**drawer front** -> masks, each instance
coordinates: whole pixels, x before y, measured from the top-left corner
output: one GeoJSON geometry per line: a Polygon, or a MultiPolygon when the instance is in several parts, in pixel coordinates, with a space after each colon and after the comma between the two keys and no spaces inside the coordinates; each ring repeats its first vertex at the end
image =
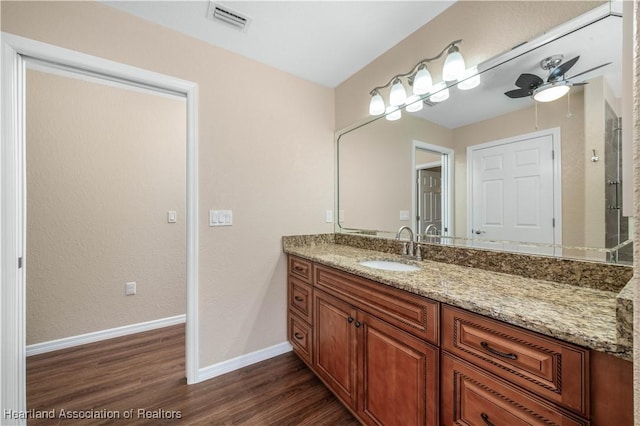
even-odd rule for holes
{"type": "Polygon", "coordinates": [[[289,309],[293,311],[310,324],[312,321],[312,308],[313,302],[311,285],[307,284],[292,276],[289,276],[289,309]]]}
{"type": "Polygon", "coordinates": [[[562,405],[584,416],[589,416],[589,379],[588,375],[589,357],[588,350],[475,314],[447,306],[442,307],[442,317],[443,349],[461,358],[554,402],[562,405]]]}
{"type": "Polygon", "coordinates": [[[545,426],[554,425],[573,426],[588,425],[589,422],[550,404],[498,379],[487,373],[447,354],[442,355],[442,396],[441,425],[471,425],[494,426],[505,425],[513,426],[536,425],[545,426]]]}
{"type": "Polygon", "coordinates": [[[393,325],[431,343],[438,345],[439,341],[439,303],[420,296],[414,295],[392,287],[319,265],[314,265],[314,285],[348,302],[356,307],[376,316],[393,325]]]}
{"type": "Polygon", "coordinates": [[[312,264],[310,261],[306,260],[293,256],[289,256],[288,265],[288,269],[289,275],[294,276],[307,283],[310,284],[312,283],[312,264]]]}
{"type": "Polygon", "coordinates": [[[289,340],[292,345],[294,350],[308,365],[312,365],[312,331],[311,326],[292,313],[288,313],[288,336],[289,340]]]}

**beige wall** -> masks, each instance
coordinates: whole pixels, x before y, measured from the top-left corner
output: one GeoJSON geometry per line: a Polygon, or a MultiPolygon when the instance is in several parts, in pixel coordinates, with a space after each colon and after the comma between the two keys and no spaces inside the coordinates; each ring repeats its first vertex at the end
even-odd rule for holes
{"type": "Polygon", "coordinates": [[[28,69],[26,86],[27,158],[27,345],[183,314],[186,306],[185,275],[186,105],[185,100],[124,89],[28,69]],[[132,281],[137,282],[137,295],[125,297],[124,284],[132,281]],[[178,223],[167,224],[168,210],[177,211],[178,223]]]}
{"type": "Polygon", "coordinates": [[[2,1],[2,31],[11,33],[195,82],[198,86],[199,184],[200,221],[199,226],[200,256],[199,285],[200,367],[207,366],[286,341],[286,267],[281,245],[281,235],[332,232],[332,225],[324,223],[325,211],[333,206],[333,168],[334,97],[333,91],[94,2],[12,2],[2,1]],[[208,228],[208,209],[233,209],[233,227],[208,228]]]}
{"type": "MultiPolygon", "coordinates": [[[[519,44],[542,34],[546,31],[603,3],[603,1],[459,1],[365,67],[336,88],[336,129],[342,129],[367,117],[371,89],[386,83],[393,75],[407,71],[423,58],[435,55],[450,42],[459,39],[464,39],[461,47],[467,66],[472,66],[506,51],[519,44]]],[[[431,71],[435,82],[441,80],[440,73],[441,67],[434,66],[431,71]]],[[[383,92],[383,97],[387,96],[389,92],[383,92]]]]}

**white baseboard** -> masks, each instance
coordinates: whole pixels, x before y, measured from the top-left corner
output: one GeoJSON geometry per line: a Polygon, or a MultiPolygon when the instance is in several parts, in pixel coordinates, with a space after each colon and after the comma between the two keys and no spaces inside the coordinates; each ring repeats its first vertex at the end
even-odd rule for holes
{"type": "Polygon", "coordinates": [[[186,314],[170,317],[109,329],[55,340],[26,346],[26,357],[30,356],[53,351],[114,338],[165,327],[186,322],[186,314]]]}
{"type": "Polygon", "coordinates": [[[283,354],[292,350],[293,348],[289,342],[284,342],[279,344],[269,347],[247,354],[216,364],[205,367],[198,370],[197,381],[198,382],[204,381],[221,375],[250,365],[283,354]]]}

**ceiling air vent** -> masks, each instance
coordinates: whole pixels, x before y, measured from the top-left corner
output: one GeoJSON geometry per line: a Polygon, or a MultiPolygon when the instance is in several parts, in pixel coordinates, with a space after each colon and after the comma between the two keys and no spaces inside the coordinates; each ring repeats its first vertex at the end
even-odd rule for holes
{"type": "Polygon", "coordinates": [[[226,6],[210,1],[207,13],[207,18],[211,20],[221,22],[238,30],[246,33],[252,20],[251,18],[226,6]]]}

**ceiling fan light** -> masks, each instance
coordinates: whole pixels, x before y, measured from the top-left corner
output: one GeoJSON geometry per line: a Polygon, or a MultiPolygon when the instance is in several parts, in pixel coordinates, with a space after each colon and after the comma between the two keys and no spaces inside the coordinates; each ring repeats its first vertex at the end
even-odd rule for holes
{"type": "Polygon", "coordinates": [[[386,108],[386,116],[385,118],[389,121],[395,121],[401,118],[401,110],[396,106],[390,106],[386,108]]]}
{"type": "Polygon", "coordinates": [[[400,79],[396,77],[391,88],[389,102],[391,106],[402,106],[405,102],[407,97],[405,89],[400,79]]]}
{"type": "Polygon", "coordinates": [[[461,90],[468,90],[472,89],[476,87],[480,84],[480,74],[478,73],[477,66],[474,66],[464,71],[458,80],[457,87],[461,90]]]}
{"type": "Polygon", "coordinates": [[[413,93],[416,95],[423,95],[428,93],[431,91],[433,84],[432,77],[429,71],[423,63],[420,67],[415,75],[413,86],[413,93]]]}
{"type": "Polygon", "coordinates": [[[535,89],[532,95],[533,99],[538,102],[551,102],[556,100],[562,97],[568,93],[571,87],[570,83],[566,81],[562,81],[557,83],[546,84],[535,89]]]}
{"type": "Polygon", "coordinates": [[[385,106],[384,101],[382,97],[379,92],[375,91],[372,96],[370,101],[369,110],[369,114],[373,116],[380,115],[385,112],[385,106]]]}
{"type": "Polygon", "coordinates": [[[463,56],[459,51],[458,47],[454,45],[448,50],[448,54],[446,58],[444,63],[442,76],[444,81],[453,81],[458,79],[465,70],[466,68],[463,56]]]}
{"type": "Polygon", "coordinates": [[[441,102],[449,98],[449,90],[447,87],[445,82],[440,82],[433,87],[433,92],[434,94],[429,97],[429,101],[436,103],[441,102]]]}
{"type": "Polygon", "coordinates": [[[419,111],[423,109],[423,102],[419,95],[413,95],[409,97],[408,97],[406,101],[406,111],[409,112],[415,112],[419,111]]]}

